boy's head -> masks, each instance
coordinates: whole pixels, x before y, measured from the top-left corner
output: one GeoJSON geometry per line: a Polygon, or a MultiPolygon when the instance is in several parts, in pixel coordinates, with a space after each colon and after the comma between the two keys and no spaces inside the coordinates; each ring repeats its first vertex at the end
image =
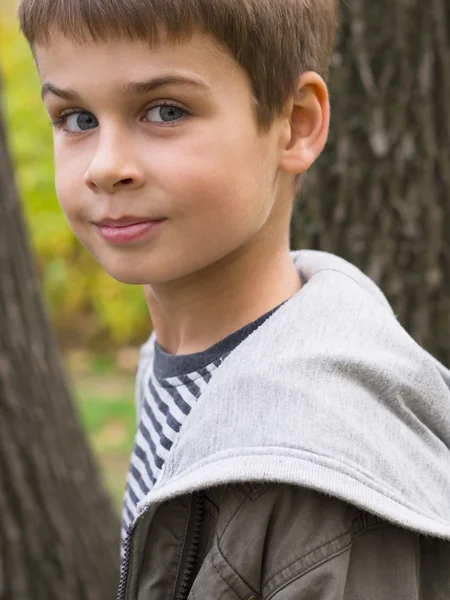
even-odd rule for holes
{"type": "Polygon", "coordinates": [[[22,0],[19,9],[20,24],[35,54],[43,86],[44,103],[54,124],[56,183],[59,200],[77,237],[115,278],[128,283],[166,283],[195,274],[232,255],[270,239],[286,240],[295,178],[307,170],[323,149],[328,129],[328,97],[325,83],[336,20],[336,0],[126,0],[22,0]]]}

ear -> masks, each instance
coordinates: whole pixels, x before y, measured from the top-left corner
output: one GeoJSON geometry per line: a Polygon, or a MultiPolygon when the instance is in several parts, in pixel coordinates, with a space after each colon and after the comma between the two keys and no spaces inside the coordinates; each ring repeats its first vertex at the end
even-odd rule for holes
{"type": "Polygon", "coordinates": [[[327,86],[318,73],[308,72],[299,77],[296,97],[290,99],[286,105],[283,115],[286,127],[283,128],[283,134],[280,163],[280,170],[292,174],[299,174],[307,171],[323,150],[328,136],[330,116],[329,97],[327,86]]]}

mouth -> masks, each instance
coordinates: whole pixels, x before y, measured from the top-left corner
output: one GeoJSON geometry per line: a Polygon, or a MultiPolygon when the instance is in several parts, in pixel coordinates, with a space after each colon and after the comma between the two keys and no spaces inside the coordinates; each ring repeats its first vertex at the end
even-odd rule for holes
{"type": "Polygon", "coordinates": [[[106,218],[94,223],[101,237],[107,242],[113,245],[119,245],[130,244],[134,242],[140,241],[150,235],[164,223],[168,219],[162,218],[151,218],[128,216],[117,219],[106,218]]]}

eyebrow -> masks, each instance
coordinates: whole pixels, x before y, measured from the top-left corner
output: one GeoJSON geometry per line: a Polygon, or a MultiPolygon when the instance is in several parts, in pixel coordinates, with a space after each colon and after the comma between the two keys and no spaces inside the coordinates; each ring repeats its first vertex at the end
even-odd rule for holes
{"type": "MultiPolygon", "coordinates": [[[[130,94],[128,95],[138,94],[143,95],[151,92],[161,87],[169,85],[184,86],[194,86],[208,93],[211,92],[210,88],[204,83],[198,79],[186,76],[176,75],[166,75],[142,81],[134,81],[121,84],[114,89],[115,93],[120,94],[130,94]]],[[[61,89],[49,82],[42,85],[41,96],[43,100],[49,92],[63,99],[70,101],[80,101],[80,95],[71,88],[61,89]]]]}

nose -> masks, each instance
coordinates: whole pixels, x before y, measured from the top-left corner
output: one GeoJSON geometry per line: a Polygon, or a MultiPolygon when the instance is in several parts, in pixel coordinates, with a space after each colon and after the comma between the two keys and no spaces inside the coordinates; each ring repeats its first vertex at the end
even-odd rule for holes
{"type": "Polygon", "coordinates": [[[84,177],[86,185],[95,192],[101,191],[113,194],[125,188],[132,190],[141,187],[145,181],[145,173],[142,165],[137,157],[138,153],[134,151],[129,139],[124,136],[117,135],[112,130],[99,136],[95,154],[84,177]]]}

